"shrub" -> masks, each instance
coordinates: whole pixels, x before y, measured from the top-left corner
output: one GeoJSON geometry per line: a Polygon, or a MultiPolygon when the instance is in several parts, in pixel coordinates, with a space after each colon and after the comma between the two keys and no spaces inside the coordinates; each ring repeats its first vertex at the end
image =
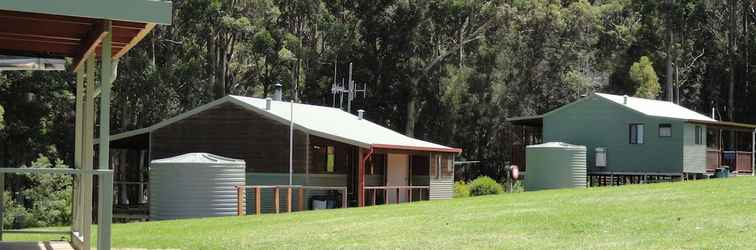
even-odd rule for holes
{"type": "Polygon", "coordinates": [[[466,197],[470,196],[470,191],[468,187],[464,181],[458,181],[454,183],[454,192],[453,197],[455,198],[459,198],[466,197]]]}
{"type": "MultiPolygon", "coordinates": [[[[71,223],[72,203],[72,177],[68,175],[48,174],[28,174],[27,177],[30,181],[31,186],[20,192],[23,198],[31,203],[31,207],[26,206],[33,219],[31,226],[41,227],[67,225],[71,223]]],[[[52,163],[47,157],[41,156],[32,163],[32,167],[41,168],[69,168],[60,159],[52,163]]]]}
{"type": "Polygon", "coordinates": [[[7,229],[18,229],[28,227],[31,225],[31,215],[23,206],[12,199],[11,192],[4,192],[3,200],[5,209],[3,213],[2,219],[3,227],[7,229]]]}
{"type": "Polygon", "coordinates": [[[494,194],[498,194],[503,192],[503,187],[494,180],[487,176],[480,176],[469,183],[468,187],[471,196],[477,196],[494,194]]]}
{"type": "MultiPolygon", "coordinates": [[[[59,226],[71,224],[72,200],[72,177],[67,175],[49,174],[20,174],[16,178],[23,178],[23,182],[29,184],[26,188],[13,194],[6,192],[4,199],[6,211],[3,215],[2,222],[5,227],[17,229],[31,227],[36,227],[59,226]]],[[[61,160],[51,162],[47,157],[41,156],[31,164],[33,168],[68,168],[61,160]]]]}

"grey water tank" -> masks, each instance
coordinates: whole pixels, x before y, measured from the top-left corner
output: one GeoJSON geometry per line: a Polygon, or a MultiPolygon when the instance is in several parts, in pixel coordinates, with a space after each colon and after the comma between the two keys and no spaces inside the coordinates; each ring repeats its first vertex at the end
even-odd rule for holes
{"type": "Polygon", "coordinates": [[[531,145],[526,147],[526,151],[527,173],[524,187],[526,191],[532,191],[548,189],[583,187],[587,187],[587,177],[586,146],[575,145],[559,142],[550,142],[545,144],[531,145]]]}
{"type": "Polygon", "coordinates": [[[149,170],[150,206],[150,219],[156,220],[224,216],[237,215],[237,194],[236,187],[245,185],[245,164],[243,160],[233,159],[205,153],[190,153],[179,156],[151,161],[149,170]]]}

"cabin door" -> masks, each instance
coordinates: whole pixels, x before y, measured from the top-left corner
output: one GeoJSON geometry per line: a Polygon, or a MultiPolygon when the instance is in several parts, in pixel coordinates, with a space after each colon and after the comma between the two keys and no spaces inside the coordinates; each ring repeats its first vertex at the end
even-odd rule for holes
{"type": "MultiPolygon", "coordinates": [[[[408,186],[409,182],[408,174],[409,170],[409,160],[408,155],[402,154],[387,154],[387,182],[386,186],[408,186]]],[[[396,203],[398,198],[398,202],[404,202],[408,200],[408,195],[406,189],[400,190],[397,198],[397,189],[388,189],[387,199],[389,203],[396,203]]]]}

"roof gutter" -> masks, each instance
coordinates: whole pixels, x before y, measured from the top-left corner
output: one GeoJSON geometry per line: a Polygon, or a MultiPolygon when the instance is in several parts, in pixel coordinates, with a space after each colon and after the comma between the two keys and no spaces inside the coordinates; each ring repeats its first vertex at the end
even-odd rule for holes
{"type": "Polygon", "coordinates": [[[371,146],[371,150],[374,148],[379,149],[383,149],[404,150],[419,151],[436,152],[457,153],[461,153],[463,149],[457,148],[443,148],[425,147],[405,146],[401,145],[381,144],[374,144],[371,146]]]}

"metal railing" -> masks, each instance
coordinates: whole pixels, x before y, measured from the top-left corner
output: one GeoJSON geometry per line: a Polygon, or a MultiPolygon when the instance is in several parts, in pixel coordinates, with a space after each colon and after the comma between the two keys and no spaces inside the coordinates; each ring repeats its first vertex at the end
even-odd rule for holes
{"type": "MultiPolygon", "coordinates": [[[[109,244],[111,236],[113,183],[113,170],[89,170],[75,169],[53,168],[0,168],[0,219],[5,211],[4,196],[4,182],[6,174],[48,174],[71,175],[78,177],[89,177],[96,176],[101,185],[98,191],[98,236],[97,243],[98,249],[111,249],[109,244]]],[[[77,221],[79,218],[75,215],[81,212],[82,206],[90,206],[93,204],[78,204],[80,195],[78,192],[92,192],[88,190],[81,189],[81,178],[75,178],[73,213],[73,224],[70,231],[11,230],[3,230],[3,226],[0,222],[0,242],[4,233],[31,234],[70,234],[72,242],[74,246],[89,246],[90,242],[86,241],[92,237],[90,236],[85,237],[82,231],[89,232],[82,229],[91,226],[77,221]]],[[[92,211],[88,209],[86,211],[92,211]]]]}
{"type": "Polygon", "coordinates": [[[247,189],[254,189],[255,195],[255,211],[256,215],[261,215],[261,191],[264,189],[274,189],[274,205],[275,213],[280,213],[280,190],[285,188],[286,192],[287,210],[290,214],[292,211],[292,195],[294,190],[298,190],[298,207],[299,211],[304,211],[304,196],[305,190],[329,190],[340,191],[342,196],[342,208],[347,208],[347,187],[335,187],[315,186],[293,185],[248,185],[244,186],[237,186],[237,215],[241,216],[245,214],[245,193],[247,189]]]}
{"type": "Polygon", "coordinates": [[[406,190],[408,195],[407,202],[413,202],[413,190],[420,190],[419,196],[419,200],[423,200],[424,189],[426,193],[430,191],[430,186],[365,186],[363,192],[370,190],[372,194],[372,205],[376,205],[377,200],[376,199],[378,190],[383,190],[384,194],[384,204],[389,204],[389,190],[395,190],[395,202],[400,204],[400,194],[401,190],[406,190]]]}

